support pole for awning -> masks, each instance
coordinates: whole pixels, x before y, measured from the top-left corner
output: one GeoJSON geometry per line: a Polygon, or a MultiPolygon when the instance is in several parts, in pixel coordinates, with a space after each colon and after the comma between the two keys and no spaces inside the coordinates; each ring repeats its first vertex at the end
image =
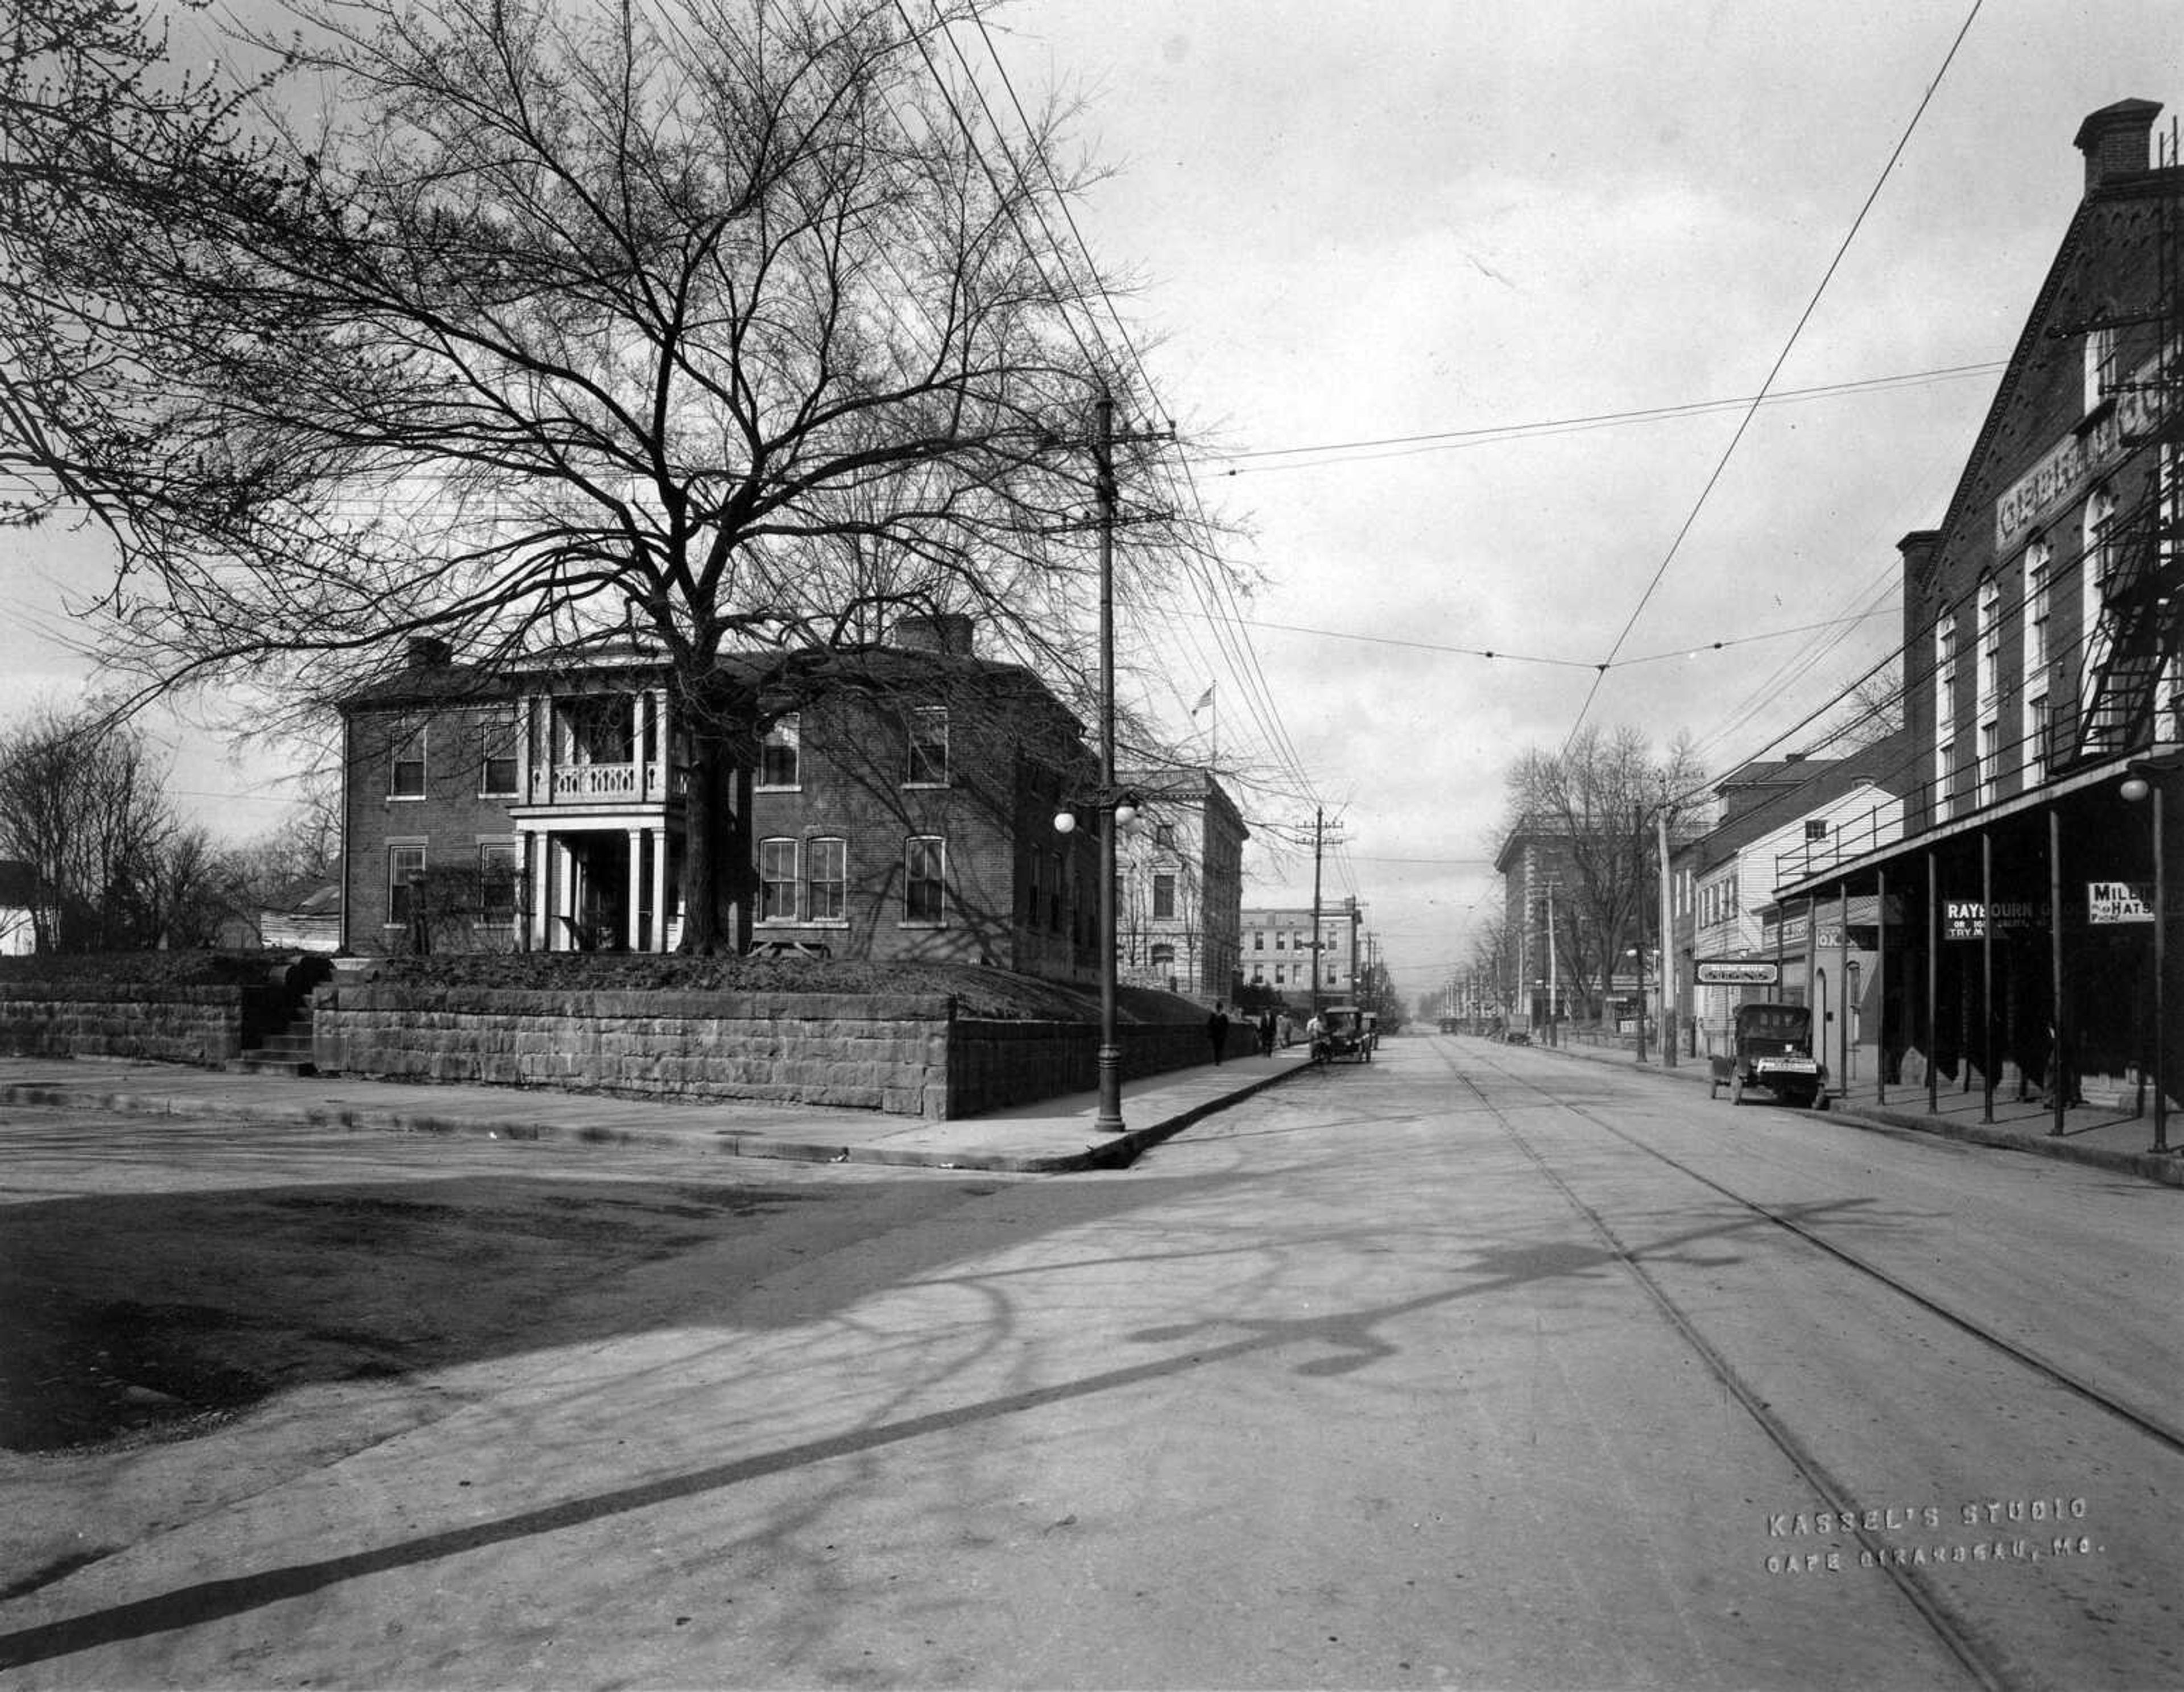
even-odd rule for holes
{"type": "Polygon", "coordinates": [[[2166,1099],[2168,1081],[2163,1057],[2167,1038],[2164,999],[2166,960],[2167,893],[2164,838],[2164,782],[2158,780],[2151,784],[2153,891],[2153,1036],[2151,1065],[2154,1094],[2154,1151],[2168,1152],[2166,1099]]]}
{"type": "Polygon", "coordinates": [[[1991,828],[1982,827],[1980,836],[1981,850],[1982,946],[1981,1027],[1982,1031],[1982,1124],[1993,1123],[1995,1051],[1993,1001],[1995,924],[1993,912],[1992,866],[1992,836],[1991,828]]]}
{"type": "Polygon", "coordinates": [[[1886,873],[1885,868],[1876,868],[1876,978],[1878,982],[1875,1082],[1877,1104],[1886,1104],[1886,1053],[1889,1049],[1887,1010],[1892,994],[1888,966],[1886,873]]]}
{"type": "Polygon", "coordinates": [[[2065,1131],[2065,1112],[2070,1088],[2068,1072],[2064,1059],[2068,1035],[2067,1008],[2064,1003],[2064,954],[2060,808],[2052,805],[2048,808],[2049,898],[2051,951],[2051,1045],[2048,1080],[2051,1098],[2050,1137],[2062,1137],[2065,1131]]]}
{"type": "Polygon", "coordinates": [[[1939,926],[1940,899],[1937,854],[1930,848],[1927,853],[1927,899],[1926,993],[1927,1083],[1929,1115],[1938,1114],[1939,1074],[1938,1061],[1938,982],[1940,929],[1939,926]]]}

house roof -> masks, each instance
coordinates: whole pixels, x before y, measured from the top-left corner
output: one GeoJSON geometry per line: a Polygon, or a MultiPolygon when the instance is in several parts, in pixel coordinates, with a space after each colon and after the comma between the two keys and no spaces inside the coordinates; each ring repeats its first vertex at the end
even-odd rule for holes
{"type": "Polygon", "coordinates": [[[1902,731],[1837,760],[1798,758],[1757,761],[1740,767],[1715,785],[1728,809],[1722,822],[1691,844],[1692,867],[1702,874],[1734,858],[1745,845],[1830,804],[1862,785],[1877,788],[1892,797],[1903,798],[1914,783],[1905,765],[1906,732],[1902,731]]]}

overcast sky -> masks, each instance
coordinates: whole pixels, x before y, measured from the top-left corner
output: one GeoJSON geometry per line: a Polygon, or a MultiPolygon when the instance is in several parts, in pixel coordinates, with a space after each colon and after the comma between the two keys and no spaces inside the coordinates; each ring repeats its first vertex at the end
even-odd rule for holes
{"type": "MultiPolygon", "coordinates": [[[[1215,687],[1221,755],[1295,793],[1246,804],[1264,844],[1323,801],[1344,841],[1328,888],[1358,897],[1401,988],[1415,994],[1463,966],[1474,926],[1499,900],[1490,867],[1507,764],[1525,748],[1557,749],[1579,721],[1695,737],[1713,772],[1762,753],[1899,640],[1894,541],[1937,520],[2083,183],[2072,136],[2087,112],[2127,97],[2184,104],[2184,34],[2177,0],[1986,0],[1808,322],[1791,337],[1970,11],[1970,0],[1022,0],[1001,13],[1000,55],[1026,103],[1057,84],[1083,96],[1082,141],[1115,170],[1079,217],[1101,264],[1144,284],[1128,312],[1166,411],[1223,454],[1192,456],[1197,493],[1247,531],[1233,555],[1262,585],[1245,604],[1246,645],[1206,624],[1144,633],[1171,673],[1153,701],[1183,735],[1192,701],[1215,687]],[[1750,398],[1789,346],[1775,392],[1885,383],[1763,406],[1703,502],[1743,409],[1540,431],[1533,426],[1750,398]]],[[[96,580],[97,545],[49,533],[0,538],[0,587],[17,613],[0,635],[0,715],[83,687],[84,667],[64,648],[55,579],[96,580]]],[[[187,803],[226,832],[277,821],[287,790],[261,760],[228,760],[165,725],[187,803]]],[[[1248,854],[1246,905],[1308,900],[1309,853],[1248,854]]],[[[962,45],[1003,99],[983,42],[962,45]]]]}

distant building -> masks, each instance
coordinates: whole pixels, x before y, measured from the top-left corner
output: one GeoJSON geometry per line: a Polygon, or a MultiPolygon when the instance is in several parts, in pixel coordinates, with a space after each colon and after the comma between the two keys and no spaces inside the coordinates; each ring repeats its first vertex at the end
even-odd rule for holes
{"type": "Polygon", "coordinates": [[[338,865],[328,874],[301,877],[275,891],[258,914],[256,939],[267,949],[332,954],[342,944],[342,872],[338,865]]]}
{"type": "Polygon", "coordinates": [[[1307,1009],[1315,1000],[1329,1004],[1349,999],[1358,988],[1358,910],[1355,899],[1321,905],[1315,944],[1313,913],[1310,905],[1249,908],[1241,911],[1242,978],[1245,984],[1268,988],[1299,1010],[1307,1009]]]}
{"type": "Polygon", "coordinates": [[[36,873],[30,862],[16,860],[0,860],[0,955],[28,955],[37,950],[36,917],[36,873]]]}
{"type": "Polygon", "coordinates": [[[1242,851],[1249,833],[1233,801],[1209,771],[1172,767],[1117,772],[1117,784],[1137,796],[1139,815],[1117,839],[1117,979],[1126,984],[1162,988],[1207,1000],[1232,999],[1238,985],[1241,949],[1242,851]]]}

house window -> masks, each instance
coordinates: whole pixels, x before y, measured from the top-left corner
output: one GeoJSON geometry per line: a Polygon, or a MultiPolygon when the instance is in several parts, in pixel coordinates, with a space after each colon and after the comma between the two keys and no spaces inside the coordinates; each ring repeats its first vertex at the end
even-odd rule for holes
{"type": "Polygon", "coordinates": [[[1176,914],[1176,877],[1171,873],[1158,873],[1153,878],[1153,916],[1156,919],[1173,919],[1176,914]]]}
{"type": "Polygon", "coordinates": [[[846,921],[847,841],[838,838],[818,838],[806,843],[808,906],[806,920],[816,922],[838,922],[846,921]]]}
{"type": "Polygon", "coordinates": [[[518,723],[513,710],[484,713],[479,721],[481,753],[480,791],[481,796],[513,796],[518,792],[518,723]]]}
{"type": "Polygon", "coordinates": [[[516,919],[521,848],[513,842],[483,843],[478,847],[479,918],[482,923],[503,927],[513,926],[516,919]]]}
{"type": "Polygon", "coordinates": [[[1804,838],[1808,843],[1825,841],[1829,834],[1829,822],[1823,818],[1806,821],[1803,826],[1804,838]]]}
{"type": "Polygon", "coordinates": [[[389,788],[390,798],[423,798],[426,789],[427,730],[422,721],[404,720],[396,724],[392,739],[389,788]]]}
{"type": "Polygon", "coordinates": [[[1935,717],[1938,742],[1952,739],[1954,715],[1956,668],[1957,624],[1953,612],[1942,616],[1936,625],[1934,664],[1935,682],[1935,717]]]}
{"type": "Polygon", "coordinates": [[[1933,815],[1936,822],[1947,821],[1952,813],[1954,743],[1953,739],[1945,739],[1936,745],[1933,780],[1934,793],[1933,815]]]}
{"type": "Polygon", "coordinates": [[[2022,757],[2025,786],[2031,787],[2046,780],[2051,724],[2048,698],[2045,693],[2028,698],[2025,709],[2025,742],[2022,757]]]}
{"type": "Polygon", "coordinates": [[[944,919],[945,842],[937,838],[913,838],[905,843],[905,919],[910,922],[938,924],[944,919]]]}
{"type": "Polygon", "coordinates": [[[413,877],[422,877],[426,865],[426,849],[422,843],[388,845],[388,927],[407,926],[416,913],[413,877]]]}
{"type": "Polygon", "coordinates": [[[798,842],[792,838],[768,838],[759,843],[760,903],[757,919],[761,921],[794,921],[795,916],[798,842]]]}
{"type": "Polygon", "coordinates": [[[1154,843],[1156,848],[1173,849],[1175,844],[1175,834],[1173,824],[1164,822],[1155,825],[1154,843]]]}
{"type": "Polygon", "coordinates": [[[906,784],[915,786],[945,785],[949,780],[949,750],[948,712],[945,707],[916,707],[910,713],[906,784]]]}
{"type": "Polygon", "coordinates": [[[1274,949],[1278,951],[1284,950],[1286,943],[1286,937],[1284,932],[1277,932],[1274,935],[1273,939],[1274,949]]]}
{"type": "Polygon", "coordinates": [[[1167,943],[1154,944],[1150,950],[1150,961],[1156,968],[1164,970],[1172,967],[1174,961],[1174,946],[1167,943]]]}
{"type": "Polygon", "coordinates": [[[1273,968],[1273,985],[1278,988],[1285,987],[1286,965],[1275,965],[1273,968]]]}
{"type": "Polygon", "coordinates": [[[1991,719],[1980,724],[1977,732],[1977,765],[1975,772],[1975,804],[1983,806],[1992,803],[1995,797],[1995,782],[1999,754],[1999,724],[1997,720],[1991,719]]]}
{"type": "Polygon", "coordinates": [[[760,744],[757,786],[771,788],[794,788],[800,786],[800,716],[792,713],[778,720],[766,732],[760,744]]]}
{"type": "Polygon", "coordinates": [[[1264,950],[1265,933],[1262,931],[1254,931],[1252,937],[1252,949],[1256,952],[1264,950]]]}

